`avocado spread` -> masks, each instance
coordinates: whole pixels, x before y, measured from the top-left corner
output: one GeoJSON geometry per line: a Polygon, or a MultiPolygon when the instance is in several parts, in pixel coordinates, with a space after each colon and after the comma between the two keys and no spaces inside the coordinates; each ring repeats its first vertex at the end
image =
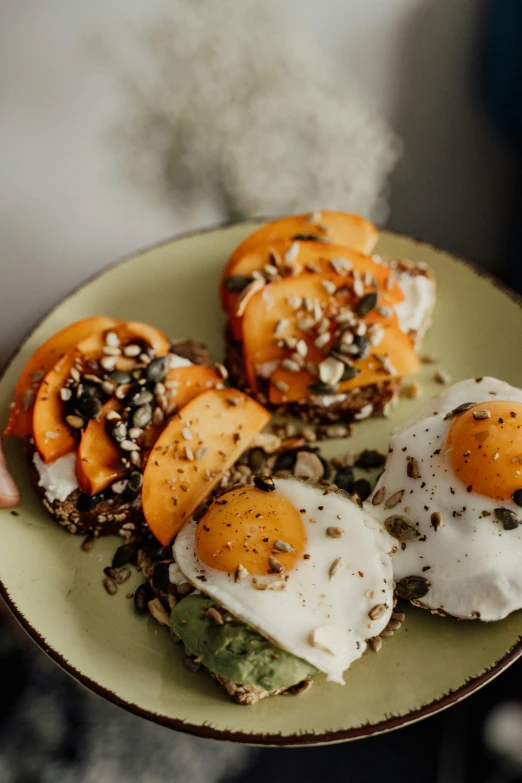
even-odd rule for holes
{"type": "Polygon", "coordinates": [[[183,599],[172,609],[171,620],[173,629],[193,655],[207,668],[212,672],[235,683],[254,686],[269,691],[290,687],[317,673],[317,669],[305,661],[275,646],[256,631],[224,610],[219,611],[224,621],[222,625],[217,624],[208,616],[208,610],[212,607],[217,608],[215,601],[202,595],[191,595],[183,599]]]}

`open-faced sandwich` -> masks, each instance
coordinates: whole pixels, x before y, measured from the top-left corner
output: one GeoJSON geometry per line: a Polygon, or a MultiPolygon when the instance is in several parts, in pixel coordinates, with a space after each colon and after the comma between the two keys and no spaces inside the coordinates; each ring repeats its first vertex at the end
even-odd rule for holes
{"type": "Polygon", "coordinates": [[[47,509],[69,532],[96,535],[115,534],[129,536],[142,525],[141,494],[144,467],[151,448],[173,414],[204,391],[223,388],[223,372],[211,365],[205,347],[193,340],[178,340],[173,343],[157,328],[138,322],[121,322],[105,317],[91,317],[68,326],[45,342],[29,359],[19,378],[5,434],[25,438],[31,475],[47,509]]]}
{"type": "Polygon", "coordinates": [[[235,384],[282,413],[290,413],[310,422],[359,420],[387,412],[396,397],[404,376],[416,372],[419,365],[417,351],[430,322],[435,299],[434,279],[425,265],[368,255],[374,247],[378,236],[375,227],[359,216],[324,211],[281,219],[260,228],[239,245],[228,260],[221,280],[221,302],[228,319],[226,330],[228,368],[235,384]]]}

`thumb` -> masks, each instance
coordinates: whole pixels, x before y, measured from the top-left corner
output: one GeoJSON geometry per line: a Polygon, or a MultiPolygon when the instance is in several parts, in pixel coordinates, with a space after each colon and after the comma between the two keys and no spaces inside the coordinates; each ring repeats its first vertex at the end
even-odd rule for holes
{"type": "Polygon", "coordinates": [[[19,502],[20,498],[19,492],[7,468],[0,439],[0,508],[6,508],[14,506],[19,502]]]}

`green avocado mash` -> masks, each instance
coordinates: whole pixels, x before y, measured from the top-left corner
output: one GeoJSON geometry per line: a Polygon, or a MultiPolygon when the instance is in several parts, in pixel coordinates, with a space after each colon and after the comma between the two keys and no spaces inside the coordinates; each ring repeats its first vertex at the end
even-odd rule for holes
{"type": "Polygon", "coordinates": [[[216,601],[201,595],[183,598],[172,610],[171,619],[173,630],[197,659],[212,672],[235,683],[251,685],[269,691],[290,687],[304,680],[307,676],[316,674],[317,670],[311,664],[275,646],[253,629],[224,610],[220,611],[225,622],[219,626],[208,617],[208,609],[216,606],[216,601]]]}

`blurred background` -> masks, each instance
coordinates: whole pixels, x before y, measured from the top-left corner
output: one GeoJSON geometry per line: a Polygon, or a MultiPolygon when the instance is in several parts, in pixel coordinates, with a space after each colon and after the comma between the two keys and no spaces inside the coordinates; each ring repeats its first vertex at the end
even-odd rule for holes
{"type": "MultiPolygon", "coordinates": [[[[520,142],[522,134],[522,3],[518,0],[261,0],[89,0],[0,0],[0,366],[33,323],[75,286],[118,257],[172,235],[232,219],[328,207],[362,212],[390,230],[415,236],[478,263],[516,287],[522,287],[521,260],[517,237],[520,209],[520,142]]],[[[459,783],[522,781],[522,720],[518,664],[464,704],[407,730],[355,744],[303,751],[255,751],[182,737],[139,720],[86,693],[52,666],[4,616],[0,636],[2,690],[5,700],[0,721],[0,781],[8,783],[112,781],[241,781],[311,779],[373,781],[386,774],[389,780],[459,783]]]]}

